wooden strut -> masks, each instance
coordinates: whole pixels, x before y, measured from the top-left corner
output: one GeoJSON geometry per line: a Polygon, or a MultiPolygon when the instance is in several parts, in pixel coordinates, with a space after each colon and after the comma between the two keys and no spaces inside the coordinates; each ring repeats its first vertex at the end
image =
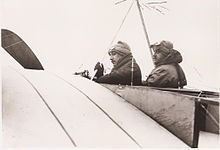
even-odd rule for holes
{"type": "Polygon", "coordinates": [[[146,40],[147,40],[147,42],[150,52],[152,60],[153,60],[153,53],[150,46],[150,43],[146,28],[146,24],[145,26],[143,15],[142,12],[140,8],[140,5],[139,0],[136,0],[138,9],[140,16],[144,31],[146,40]]]}
{"type": "MultiPolygon", "coordinates": [[[[144,31],[146,40],[147,40],[147,42],[150,52],[152,60],[153,60],[153,53],[151,49],[150,42],[147,32],[145,22],[144,24],[144,20],[142,12],[140,8],[140,5],[139,0],[136,0],[138,9],[139,11],[140,16],[144,31]]],[[[111,45],[116,37],[122,26],[122,25],[124,22],[128,14],[128,13],[130,10],[133,4],[134,3],[132,3],[126,14],[126,15],[123,20],[118,30],[116,35],[114,37],[110,44],[111,45]]],[[[131,78],[131,86],[133,86],[133,57],[132,59],[132,63],[131,78]]],[[[92,81],[97,71],[96,69],[95,72],[93,76],[92,75],[91,79],[92,81]]],[[[101,61],[102,62],[105,56],[105,54],[101,61]]],[[[122,1],[124,0],[120,1],[120,3],[125,1],[122,1]]]]}

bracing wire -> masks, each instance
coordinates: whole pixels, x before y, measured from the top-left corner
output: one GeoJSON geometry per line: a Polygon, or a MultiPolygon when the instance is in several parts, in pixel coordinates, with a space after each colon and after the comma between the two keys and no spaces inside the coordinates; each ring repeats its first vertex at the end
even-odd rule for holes
{"type": "MultiPolygon", "coordinates": [[[[215,118],[208,110],[208,108],[207,110],[203,104],[200,104],[201,108],[203,108],[208,116],[209,116],[216,126],[219,127],[219,123],[215,118]]],[[[200,97],[203,91],[201,90],[197,97],[200,97]]]]}
{"type": "MultiPolygon", "coordinates": [[[[117,31],[116,32],[116,33],[113,38],[108,47],[108,50],[118,35],[127,17],[133,5],[134,1],[135,0],[133,0],[130,6],[123,19],[117,31]]],[[[102,63],[104,59],[107,54],[106,52],[101,60],[102,63]]]]}
{"type": "Polygon", "coordinates": [[[148,2],[145,4],[160,4],[167,3],[167,1],[159,1],[161,2],[157,1],[159,2],[148,2]]]}
{"type": "Polygon", "coordinates": [[[141,6],[139,2],[139,0],[136,0],[137,5],[139,13],[141,20],[142,25],[144,30],[146,41],[147,39],[147,42],[151,56],[151,57],[153,61],[153,54],[150,44],[149,35],[148,37],[146,26],[145,24],[143,15],[141,10],[141,6]]]}
{"type": "Polygon", "coordinates": [[[163,15],[165,15],[164,10],[168,11],[169,9],[161,5],[160,4],[160,3],[157,4],[156,2],[155,4],[157,5],[151,5],[154,4],[154,3],[150,4],[152,3],[142,3],[143,6],[149,9],[155,10],[156,11],[163,15]]]}
{"type": "MultiPolygon", "coordinates": [[[[209,88],[214,90],[214,89],[218,91],[219,89],[213,86],[207,85],[209,84],[204,83],[204,79],[201,73],[200,71],[199,73],[199,71],[192,63],[191,61],[191,65],[186,64],[187,66],[185,67],[191,68],[195,71],[192,73],[198,75],[198,80],[201,80],[199,83],[194,81],[187,81],[189,84],[196,85],[194,84],[202,86],[206,88],[209,88]]],[[[189,87],[196,89],[198,89],[198,87],[186,85],[189,87]]]]}
{"type": "Polygon", "coordinates": [[[123,24],[124,24],[125,21],[133,5],[134,1],[135,0],[133,0],[130,6],[123,19],[115,35],[110,43],[110,45],[113,43],[121,29],[123,24]]]}
{"type": "Polygon", "coordinates": [[[219,127],[219,123],[211,113],[206,109],[204,105],[200,104],[200,106],[204,109],[206,113],[211,119],[217,127],[219,127]]]}
{"type": "Polygon", "coordinates": [[[115,5],[119,4],[128,0],[122,0],[117,2],[116,1],[115,5]]]}
{"type": "MultiPolygon", "coordinates": [[[[107,49],[109,49],[114,41],[118,35],[122,27],[122,26],[124,23],[133,5],[134,1],[135,0],[133,0],[130,6],[123,19],[117,31],[109,45],[107,49]]],[[[92,75],[91,78],[92,81],[95,76],[97,71],[98,70],[95,70],[92,75]]],[[[100,62],[102,63],[103,62],[105,57],[107,54],[108,53],[104,53],[104,54],[100,62]]],[[[127,0],[123,0],[114,4],[116,5],[125,1],[127,0]]]]}

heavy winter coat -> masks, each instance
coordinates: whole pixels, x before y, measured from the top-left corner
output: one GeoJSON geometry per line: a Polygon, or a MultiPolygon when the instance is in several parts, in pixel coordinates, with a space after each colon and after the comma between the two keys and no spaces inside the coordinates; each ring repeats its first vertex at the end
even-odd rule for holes
{"type": "Polygon", "coordinates": [[[158,64],[156,66],[152,71],[148,77],[146,81],[146,84],[149,86],[158,87],[175,88],[182,87],[187,84],[184,72],[183,71],[179,64],[181,61],[182,63],[182,58],[181,54],[177,51],[172,49],[168,56],[162,61],[158,64]]]}
{"type": "MultiPolygon", "coordinates": [[[[131,85],[132,69],[132,55],[130,54],[126,56],[119,60],[119,63],[112,69],[110,73],[103,76],[102,76],[96,80],[96,82],[101,83],[116,84],[127,85],[131,85]]],[[[133,85],[141,85],[141,71],[138,65],[134,59],[133,70],[133,85]]]]}

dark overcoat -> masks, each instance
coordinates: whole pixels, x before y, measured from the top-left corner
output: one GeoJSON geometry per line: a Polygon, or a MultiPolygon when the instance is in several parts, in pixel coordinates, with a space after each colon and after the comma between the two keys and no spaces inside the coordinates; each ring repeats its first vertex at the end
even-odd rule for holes
{"type": "MultiPolygon", "coordinates": [[[[96,80],[96,82],[101,83],[116,84],[127,85],[131,85],[132,71],[132,55],[130,54],[121,58],[116,66],[114,66],[110,73],[103,76],[102,76],[96,80]]],[[[141,85],[141,71],[138,65],[134,59],[133,60],[133,85],[141,85]]]]}
{"type": "Polygon", "coordinates": [[[187,84],[186,78],[184,73],[179,63],[182,62],[182,57],[180,53],[178,51],[174,50],[169,50],[171,51],[167,57],[162,61],[158,64],[156,66],[149,75],[146,81],[147,86],[159,87],[170,88],[176,88],[181,87],[181,88],[187,84]]]}

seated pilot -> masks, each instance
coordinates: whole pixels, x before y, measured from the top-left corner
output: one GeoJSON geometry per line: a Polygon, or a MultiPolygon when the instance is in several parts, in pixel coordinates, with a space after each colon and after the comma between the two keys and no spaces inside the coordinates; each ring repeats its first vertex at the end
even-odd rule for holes
{"type": "Polygon", "coordinates": [[[110,73],[105,75],[103,75],[103,72],[104,68],[102,64],[98,63],[96,65],[95,69],[97,69],[96,76],[95,74],[94,80],[99,83],[117,84],[126,85],[131,85],[131,81],[132,83],[132,85],[141,85],[141,71],[138,65],[134,59],[132,55],[131,50],[127,43],[120,41],[118,41],[117,44],[112,47],[108,52],[111,61],[113,65],[113,67],[110,73]]]}
{"type": "Polygon", "coordinates": [[[183,71],[179,64],[180,63],[182,62],[182,57],[180,53],[176,50],[173,49],[173,45],[171,42],[167,41],[162,41],[158,44],[155,44],[151,45],[151,49],[152,48],[154,52],[153,59],[155,66],[155,67],[149,75],[146,80],[143,84],[149,86],[157,87],[170,88],[183,88],[187,83],[184,72],[183,71]]]}

